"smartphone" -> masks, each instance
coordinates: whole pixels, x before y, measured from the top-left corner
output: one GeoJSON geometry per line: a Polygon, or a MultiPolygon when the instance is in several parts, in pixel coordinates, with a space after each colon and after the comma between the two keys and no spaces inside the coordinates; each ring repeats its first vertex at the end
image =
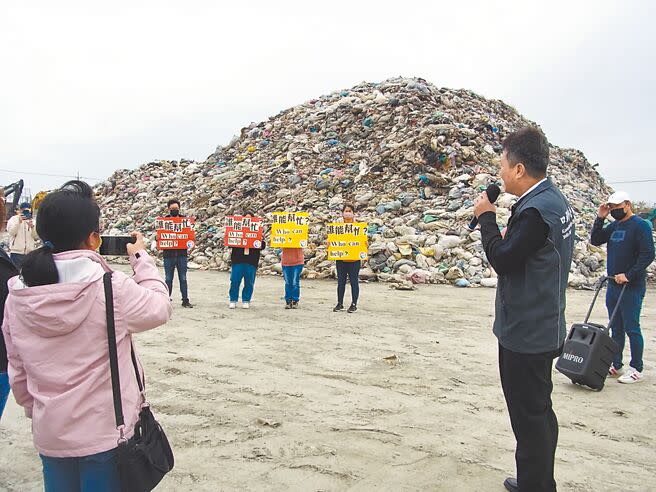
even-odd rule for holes
{"type": "Polygon", "coordinates": [[[99,251],[100,255],[107,256],[128,256],[127,249],[127,245],[136,242],[136,239],[132,236],[101,236],[102,242],[99,251]]]}

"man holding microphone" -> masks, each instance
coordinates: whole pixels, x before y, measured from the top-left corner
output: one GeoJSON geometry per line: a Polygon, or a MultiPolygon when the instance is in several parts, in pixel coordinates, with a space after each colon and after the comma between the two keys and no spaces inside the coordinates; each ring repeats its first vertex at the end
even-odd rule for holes
{"type": "Polygon", "coordinates": [[[518,479],[509,478],[503,483],[507,490],[529,492],[555,491],[554,464],[558,435],[558,424],[551,402],[553,360],[559,355],[566,336],[565,295],[573,253],[575,230],[573,211],[563,195],[547,176],[549,142],[538,128],[526,127],[508,136],[503,143],[500,172],[506,191],[520,198],[513,207],[505,235],[501,235],[496,220],[496,209],[484,193],[476,202],[474,212],[480,223],[483,245],[489,262],[499,276],[495,306],[494,332],[499,342],[499,366],[501,382],[517,444],[515,454],[518,479]]]}

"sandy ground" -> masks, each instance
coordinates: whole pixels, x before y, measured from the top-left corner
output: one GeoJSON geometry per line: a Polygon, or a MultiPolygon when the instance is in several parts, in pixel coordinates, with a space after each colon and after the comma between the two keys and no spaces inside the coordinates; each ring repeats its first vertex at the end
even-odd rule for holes
{"type": "MultiPolygon", "coordinates": [[[[305,281],[300,310],[286,312],[282,305],[282,278],[258,277],[252,310],[228,310],[226,303],[228,276],[218,272],[189,272],[191,296],[197,308],[184,311],[177,301],[173,320],[168,325],[136,337],[149,382],[149,398],[174,447],[177,465],[157,490],[171,491],[260,490],[396,490],[501,491],[503,479],[514,472],[514,443],[498,379],[496,341],[491,333],[494,290],[425,286],[414,292],[393,291],[384,284],[363,284],[360,310],[357,314],[333,313],[335,283],[328,281],[305,281]]],[[[647,381],[637,385],[623,385],[611,380],[600,394],[573,385],[555,372],[554,402],[561,426],[556,468],[559,490],[614,491],[656,491],[656,310],[652,291],[648,292],[643,316],[647,381]]],[[[15,491],[42,490],[40,463],[31,443],[30,425],[11,397],[0,427],[0,489],[15,491]]],[[[591,298],[591,292],[569,292],[568,322],[581,321],[591,298]]]]}

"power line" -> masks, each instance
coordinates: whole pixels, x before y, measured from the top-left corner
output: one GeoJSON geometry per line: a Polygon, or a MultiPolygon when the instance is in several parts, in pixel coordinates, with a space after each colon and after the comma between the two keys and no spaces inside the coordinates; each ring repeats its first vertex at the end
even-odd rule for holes
{"type": "Polygon", "coordinates": [[[636,180],[618,181],[610,181],[607,183],[612,184],[622,184],[639,183],[656,182],[656,179],[644,179],[640,180],[636,180]]]}
{"type": "Polygon", "coordinates": [[[54,174],[44,173],[32,172],[21,170],[16,170],[0,169],[0,173],[1,172],[16,174],[20,175],[22,174],[52,177],[70,178],[90,180],[97,181],[104,181],[104,178],[99,178],[87,177],[76,175],[68,175],[54,174]]]}

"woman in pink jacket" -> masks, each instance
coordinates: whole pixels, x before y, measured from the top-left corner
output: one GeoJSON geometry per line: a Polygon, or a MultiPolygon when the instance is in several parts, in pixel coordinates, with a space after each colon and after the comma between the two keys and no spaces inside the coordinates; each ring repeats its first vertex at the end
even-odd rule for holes
{"type": "MultiPolygon", "coordinates": [[[[100,211],[88,184],[74,180],[46,197],[40,208],[37,229],[45,245],[26,256],[21,275],[10,280],[3,329],[7,347],[9,380],[16,400],[32,420],[34,444],[42,458],[45,491],[112,491],[120,490],[115,451],[119,434],[115,422],[108,352],[103,274],[111,269],[95,251],[101,243],[99,232],[100,211]]],[[[166,323],[172,314],[168,291],[153,261],[146,252],[142,236],[136,233],[136,242],[128,246],[129,261],[135,273],[131,278],[119,271],[113,273],[114,302],[117,346],[123,409],[125,416],[124,437],[131,438],[143,399],[138,387],[131,359],[132,334],[151,329],[166,323]]]]}

